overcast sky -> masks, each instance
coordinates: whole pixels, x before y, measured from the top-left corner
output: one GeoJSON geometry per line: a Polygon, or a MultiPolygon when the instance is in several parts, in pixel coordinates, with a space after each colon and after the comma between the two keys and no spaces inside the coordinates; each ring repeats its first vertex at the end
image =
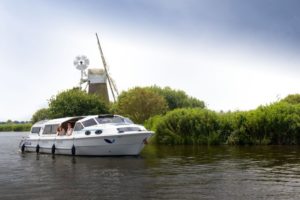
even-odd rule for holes
{"type": "Polygon", "coordinates": [[[300,1],[296,0],[175,0],[119,0],[113,1],[105,0],[18,0],[0,0],[0,58],[1,64],[0,95],[0,121],[13,120],[29,120],[36,110],[47,106],[48,100],[59,92],[78,85],[80,73],[73,65],[74,56],[85,54],[90,60],[90,68],[102,67],[96,41],[95,33],[98,33],[112,76],[115,80],[120,92],[136,86],[148,86],[152,85],[165,86],[186,91],[190,95],[205,101],[208,108],[218,111],[223,110],[249,110],[275,101],[292,93],[299,93],[300,87],[300,11],[300,1]]]}

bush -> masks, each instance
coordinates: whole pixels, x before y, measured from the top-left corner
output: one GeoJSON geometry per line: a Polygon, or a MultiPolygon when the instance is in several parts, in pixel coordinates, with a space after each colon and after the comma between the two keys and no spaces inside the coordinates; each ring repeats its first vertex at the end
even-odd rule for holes
{"type": "Polygon", "coordinates": [[[284,101],[280,101],[266,106],[261,106],[254,110],[223,113],[218,113],[204,109],[177,109],[169,112],[163,116],[157,116],[150,119],[144,124],[157,133],[154,138],[154,142],[161,144],[221,144],[226,143],[232,145],[244,145],[267,144],[300,144],[300,104],[290,103],[284,101]]]}
{"type": "Polygon", "coordinates": [[[186,109],[176,109],[167,113],[166,115],[157,119],[151,119],[148,121],[152,122],[152,127],[155,127],[156,133],[154,141],[159,144],[218,144],[222,143],[221,138],[221,132],[219,129],[217,114],[215,112],[204,109],[195,109],[188,108],[186,109]]]}

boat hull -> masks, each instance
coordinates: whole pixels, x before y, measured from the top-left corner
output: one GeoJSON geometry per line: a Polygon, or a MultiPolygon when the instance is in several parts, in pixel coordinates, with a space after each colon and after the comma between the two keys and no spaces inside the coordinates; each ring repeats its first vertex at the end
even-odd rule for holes
{"type": "Polygon", "coordinates": [[[45,137],[31,138],[27,138],[20,143],[20,147],[22,151],[44,153],[52,154],[69,155],[92,156],[110,156],[133,155],[137,155],[140,153],[148,139],[153,134],[150,132],[139,132],[135,133],[105,136],[73,136],[75,137],[67,136],[45,137]]]}

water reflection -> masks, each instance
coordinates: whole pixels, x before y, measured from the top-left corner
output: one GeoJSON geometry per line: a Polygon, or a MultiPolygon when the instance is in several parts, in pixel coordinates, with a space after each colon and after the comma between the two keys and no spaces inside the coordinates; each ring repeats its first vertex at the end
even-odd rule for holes
{"type": "Polygon", "coordinates": [[[71,199],[179,199],[297,199],[300,188],[300,162],[299,158],[300,148],[296,146],[249,146],[245,147],[213,146],[156,146],[148,145],[139,157],[77,157],[30,153],[22,154],[16,149],[22,134],[16,133],[0,134],[0,186],[1,199],[58,199],[62,198],[71,199]]]}

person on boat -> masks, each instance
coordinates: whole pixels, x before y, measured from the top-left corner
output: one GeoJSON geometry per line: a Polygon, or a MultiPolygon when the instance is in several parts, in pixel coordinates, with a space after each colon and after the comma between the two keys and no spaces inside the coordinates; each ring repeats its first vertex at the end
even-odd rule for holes
{"type": "Polygon", "coordinates": [[[73,129],[71,125],[71,123],[67,123],[67,128],[68,126],[67,130],[67,133],[65,133],[69,136],[72,135],[73,129]]]}
{"type": "Polygon", "coordinates": [[[60,136],[65,135],[65,129],[60,126],[58,126],[57,129],[57,136],[60,136]]]}

